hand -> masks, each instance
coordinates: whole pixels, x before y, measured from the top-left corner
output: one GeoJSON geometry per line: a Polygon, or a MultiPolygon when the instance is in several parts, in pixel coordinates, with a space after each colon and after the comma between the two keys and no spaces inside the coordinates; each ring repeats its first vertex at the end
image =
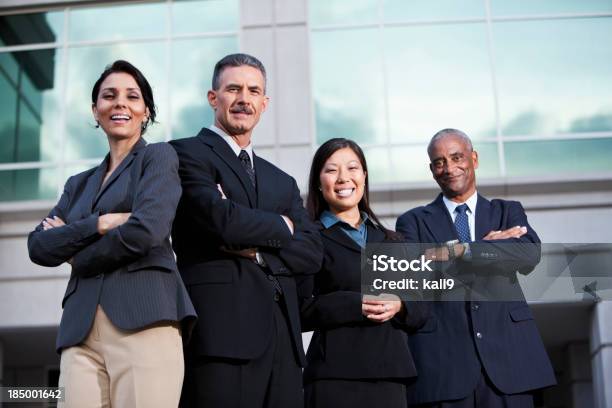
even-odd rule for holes
{"type": "Polygon", "coordinates": [[[235,249],[230,249],[224,246],[223,245],[220,249],[225,252],[233,255],[245,258],[252,260],[256,260],[256,258],[257,248],[235,249]]]}
{"type": "Polygon", "coordinates": [[[424,255],[426,260],[430,260],[438,262],[447,261],[449,260],[449,252],[447,246],[441,246],[439,247],[429,248],[425,250],[424,255]]]}
{"type": "MultiPolygon", "coordinates": [[[[438,247],[425,249],[424,255],[426,260],[438,261],[440,262],[449,260],[450,255],[448,247],[446,245],[438,247]]],[[[455,243],[454,246],[454,254],[455,258],[460,258],[464,255],[465,247],[460,243],[455,243]]]]}
{"type": "Polygon", "coordinates": [[[52,217],[54,218],[48,218],[50,217],[45,218],[42,222],[43,228],[45,231],[56,227],[60,227],[65,225],[65,222],[60,218],[56,216],[52,217]]]}
{"type": "Polygon", "coordinates": [[[286,223],[289,229],[290,229],[291,235],[295,234],[294,233],[294,225],[290,218],[284,215],[281,215],[281,216],[286,223]]]}
{"type": "Polygon", "coordinates": [[[227,199],[227,197],[224,192],[220,184],[217,184],[217,188],[221,194],[222,198],[223,199],[227,199]]]}
{"type": "Polygon", "coordinates": [[[127,221],[131,215],[131,213],[108,213],[98,217],[97,229],[99,234],[104,235],[109,231],[121,225],[127,221]]]}
{"type": "Polygon", "coordinates": [[[384,323],[392,318],[403,309],[403,302],[401,302],[397,296],[388,294],[382,294],[379,296],[364,296],[362,303],[362,314],[372,321],[379,323],[384,323]]]}
{"type": "Polygon", "coordinates": [[[516,227],[509,228],[505,230],[497,231],[491,231],[482,239],[487,240],[497,240],[513,238],[519,238],[527,233],[527,227],[523,226],[514,226],[516,227]]]}

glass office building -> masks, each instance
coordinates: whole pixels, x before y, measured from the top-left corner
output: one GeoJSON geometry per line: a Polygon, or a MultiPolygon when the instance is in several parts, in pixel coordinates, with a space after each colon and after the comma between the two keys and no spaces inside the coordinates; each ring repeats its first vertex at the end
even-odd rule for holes
{"type": "MultiPolygon", "coordinates": [[[[332,137],[348,137],[362,144],[367,155],[375,209],[392,228],[395,218],[405,210],[431,201],[438,192],[428,169],[427,144],[434,132],[447,127],[459,128],[471,136],[480,155],[479,190],[489,196],[521,200],[543,242],[612,242],[612,0],[185,0],[139,1],[4,0],[0,5],[0,319],[0,385],[54,383],[58,358],[52,353],[53,338],[61,311],[59,303],[70,270],[41,268],[29,263],[25,242],[28,232],[56,201],[68,176],[99,164],[109,148],[91,113],[91,87],[105,66],[117,59],[126,59],[141,69],[152,85],[159,113],[158,122],[147,131],[147,141],[156,142],[191,136],[212,123],[212,113],[205,99],[215,62],[228,53],[248,51],[266,64],[271,102],[254,136],[255,151],[296,177],[304,190],[311,156],[319,144],[332,137]]],[[[612,392],[605,385],[612,377],[612,328],[603,323],[612,315],[609,303],[598,304],[548,304],[532,306],[560,378],[560,386],[537,397],[541,406],[554,407],[604,406],[612,403],[612,392]]]]}

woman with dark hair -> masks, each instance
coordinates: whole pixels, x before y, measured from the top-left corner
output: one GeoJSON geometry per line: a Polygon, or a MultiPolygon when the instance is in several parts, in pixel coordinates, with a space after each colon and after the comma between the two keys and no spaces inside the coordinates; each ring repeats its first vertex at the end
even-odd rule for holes
{"type": "Polygon", "coordinates": [[[69,178],[59,202],[29,236],[28,247],[31,260],[42,266],[57,266],[65,262],[71,264],[71,275],[62,303],[63,311],[56,344],[61,356],[59,385],[66,388],[64,407],[176,407],[179,401],[183,376],[181,328],[188,331],[195,318],[195,312],[177,270],[169,238],[174,215],[181,193],[176,152],[167,143],[147,144],[141,136],[155,119],[156,112],[151,86],[139,70],[126,61],[118,60],[104,70],[92,89],[92,111],[98,127],[107,135],[110,151],[99,166],[69,178]]]}
{"type": "Polygon", "coordinates": [[[364,298],[361,293],[360,261],[362,248],[368,243],[392,242],[402,240],[399,235],[384,228],[370,207],[369,200],[367,164],[361,148],[353,141],[342,138],[334,138],[321,145],[315,154],[310,172],[307,208],[312,218],[319,221],[324,248],[323,268],[313,277],[305,279],[300,286],[303,293],[312,292],[313,296],[302,300],[301,311],[304,330],[315,330],[307,355],[308,364],[304,372],[305,394],[305,406],[318,408],[343,406],[358,407],[406,407],[405,385],[416,372],[407,342],[406,331],[420,327],[426,319],[424,310],[419,304],[402,302],[396,298],[364,298]]]}

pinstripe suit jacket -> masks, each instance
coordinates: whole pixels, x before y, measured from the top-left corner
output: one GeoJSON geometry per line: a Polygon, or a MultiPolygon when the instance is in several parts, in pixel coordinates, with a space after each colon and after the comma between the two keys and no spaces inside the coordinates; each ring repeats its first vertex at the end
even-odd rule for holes
{"type": "Polygon", "coordinates": [[[108,155],[99,166],[69,178],[59,202],[49,213],[49,217],[57,216],[66,222],[65,226],[44,230],[41,222],[28,237],[28,247],[31,261],[44,266],[57,266],[72,258],[72,271],[62,303],[64,308],[56,344],[58,350],[79,344],[85,339],[92,325],[97,305],[100,304],[114,325],[122,329],[138,329],[159,321],[183,321],[190,324],[195,318],[195,312],[177,270],[169,239],[171,227],[181,192],[176,152],[168,145],[164,143],[147,145],[141,138],[103,186],[101,186],[109,161],[108,155]],[[97,221],[99,214],[132,212],[127,222],[102,236],[97,231],[97,221]]]}

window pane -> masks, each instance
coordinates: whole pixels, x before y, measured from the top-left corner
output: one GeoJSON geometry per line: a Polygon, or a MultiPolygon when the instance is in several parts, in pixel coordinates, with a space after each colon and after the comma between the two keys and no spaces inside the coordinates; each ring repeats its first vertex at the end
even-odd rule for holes
{"type": "Polygon", "coordinates": [[[63,24],[63,12],[47,12],[41,13],[20,14],[0,16],[0,40],[5,46],[38,43],[51,43],[61,41],[63,24]]]}
{"type": "Polygon", "coordinates": [[[474,141],[474,149],[478,154],[478,158],[479,166],[476,172],[478,178],[494,178],[500,176],[500,164],[497,143],[495,142],[484,142],[474,141]]]}
{"type": "Polygon", "coordinates": [[[312,42],[312,68],[317,140],[320,144],[332,137],[346,137],[365,143],[386,142],[385,107],[383,87],[381,53],[378,30],[374,29],[363,29],[313,33],[311,38],[312,42]]]}
{"type": "Polygon", "coordinates": [[[349,1],[343,0],[310,0],[309,4],[310,12],[310,22],[313,27],[325,25],[340,24],[355,24],[374,23],[378,21],[379,9],[378,0],[353,0],[349,1]]]}
{"type": "Polygon", "coordinates": [[[213,113],[207,102],[207,92],[211,87],[211,82],[214,66],[223,56],[238,51],[238,42],[236,37],[228,38],[214,38],[194,40],[186,40],[176,41],[173,45],[173,61],[178,61],[173,67],[170,86],[172,101],[172,138],[181,138],[193,136],[203,127],[209,127],[213,122],[213,113]]]}
{"type": "Polygon", "coordinates": [[[491,0],[491,11],[493,16],[512,15],[547,14],[570,13],[583,13],[606,12],[612,11],[612,1],[608,0],[510,0],[491,0]]]}
{"type": "Polygon", "coordinates": [[[411,1],[401,0],[384,0],[384,18],[386,22],[396,22],[416,20],[432,20],[447,19],[470,18],[485,18],[485,8],[483,0],[439,0],[435,1],[427,0],[416,0],[411,1]]]}
{"type": "MultiPolygon", "coordinates": [[[[388,28],[384,31],[384,52],[386,60],[388,105],[391,141],[398,143],[409,141],[427,142],[439,130],[449,127],[461,129],[475,139],[495,137],[495,117],[491,75],[487,51],[486,29],[484,24],[472,24],[420,26],[388,28]]],[[[366,76],[361,82],[368,81],[366,76]]]]}
{"type": "Polygon", "coordinates": [[[62,65],[59,52],[55,49],[41,50],[0,54],[0,92],[2,99],[0,106],[0,142],[2,146],[0,150],[0,163],[38,161],[49,161],[58,160],[59,130],[59,77],[62,65]]]}
{"type": "Polygon", "coordinates": [[[57,169],[53,168],[45,168],[41,169],[13,170],[4,170],[0,171],[0,202],[12,201],[39,200],[52,200],[57,197],[58,189],[57,169]]]}
{"type": "Polygon", "coordinates": [[[568,140],[521,142],[505,143],[504,147],[505,151],[507,171],[509,176],[528,176],[556,174],[560,179],[564,175],[572,174],[595,173],[603,171],[608,172],[612,170],[612,161],[609,154],[612,150],[612,139],[585,139],[583,140],[568,140]]]}
{"type": "Polygon", "coordinates": [[[115,40],[154,36],[159,37],[167,34],[167,21],[168,7],[166,3],[151,3],[89,8],[74,8],[70,14],[70,22],[69,41],[98,40],[115,40]]]}
{"type": "Polygon", "coordinates": [[[390,177],[386,182],[399,182],[406,183],[431,180],[432,176],[429,167],[429,159],[427,153],[427,144],[416,146],[396,146],[391,149],[391,170],[390,177]]]}
{"type": "Polygon", "coordinates": [[[169,115],[167,111],[166,67],[165,46],[164,42],[152,42],[150,43],[128,44],[70,49],[69,56],[70,63],[68,71],[66,106],[68,111],[66,115],[66,137],[65,156],[66,160],[103,157],[108,151],[108,145],[106,137],[101,129],[95,129],[95,123],[91,110],[91,92],[93,85],[107,65],[118,59],[124,59],[135,65],[145,76],[152,87],[158,114],[158,123],[149,127],[144,137],[148,142],[164,141],[165,129],[169,115]]]}
{"type": "Polygon", "coordinates": [[[390,154],[388,147],[363,147],[364,154],[366,158],[368,166],[368,175],[370,188],[374,187],[378,184],[391,182],[394,178],[389,158],[390,154]]]}
{"type": "Polygon", "coordinates": [[[612,130],[612,55],[610,44],[612,36],[612,18],[607,18],[494,23],[494,36],[502,130],[505,135],[545,135],[572,132],[607,131],[612,130]]]}
{"type": "Polygon", "coordinates": [[[175,1],[172,6],[173,33],[178,34],[238,30],[239,26],[239,5],[238,0],[183,0],[181,1],[175,1]]]}

